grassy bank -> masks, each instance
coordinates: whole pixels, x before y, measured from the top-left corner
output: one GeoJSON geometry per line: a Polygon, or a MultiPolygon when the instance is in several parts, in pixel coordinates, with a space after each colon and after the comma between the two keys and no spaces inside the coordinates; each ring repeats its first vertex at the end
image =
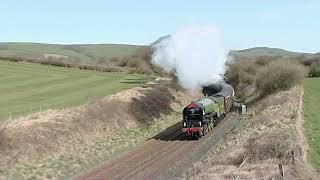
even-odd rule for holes
{"type": "Polygon", "coordinates": [[[309,146],[309,157],[314,166],[319,170],[320,168],[320,109],[319,105],[320,99],[320,78],[311,78],[313,79],[308,79],[305,81],[304,88],[304,124],[305,134],[306,134],[309,146]]]}
{"type": "Polygon", "coordinates": [[[57,154],[57,153],[47,158],[35,160],[29,163],[18,164],[14,167],[4,173],[0,173],[0,178],[19,179],[41,179],[46,178],[71,179],[71,177],[81,174],[89,169],[116,158],[122,155],[129,150],[146,141],[147,139],[152,137],[164,130],[171,125],[172,125],[181,119],[179,114],[172,113],[172,114],[163,116],[149,126],[142,126],[126,129],[118,132],[114,134],[97,137],[90,143],[85,143],[66,150],[57,154]]]}
{"type": "Polygon", "coordinates": [[[120,73],[105,73],[67,68],[57,67],[32,63],[18,62],[0,61],[0,99],[0,121],[10,118],[28,114],[32,112],[45,110],[51,108],[61,108],[79,105],[91,99],[102,97],[125,89],[131,88],[147,81],[150,77],[138,75],[131,75],[120,73]]]}

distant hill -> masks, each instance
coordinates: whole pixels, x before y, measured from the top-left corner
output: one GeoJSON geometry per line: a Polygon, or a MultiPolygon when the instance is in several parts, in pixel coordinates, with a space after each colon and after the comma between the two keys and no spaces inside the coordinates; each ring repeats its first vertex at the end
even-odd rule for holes
{"type": "MultiPolygon", "coordinates": [[[[13,57],[29,59],[37,59],[56,58],[61,59],[66,58],[73,59],[83,63],[90,63],[98,61],[109,61],[116,58],[121,58],[130,56],[136,53],[136,51],[142,48],[147,48],[148,46],[131,45],[117,44],[79,44],[69,45],[51,44],[35,43],[31,43],[9,42],[11,43],[0,42],[0,57],[13,57]]],[[[262,56],[279,57],[298,57],[302,56],[311,57],[320,57],[320,52],[315,54],[307,53],[293,52],[282,49],[277,48],[259,47],[247,49],[241,50],[232,50],[229,55],[235,58],[240,59],[256,59],[262,56]]],[[[160,38],[150,45],[158,44],[162,40],[167,38],[170,36],[165,36],[160,38]]]]}
{"type": "MultiPolygon", "coordinates": [[[[293,52],[278,48],[260,47],[255,47],[253,48],[246,49],[240,50],[232,50],[229,52],[229,56],[230,60],[257,60],[261,59],[265,60],[278,59],[297,59],[303,61],[309,61],[311,62],[315,60],[315,59],[319,60],[320,58],[320,52],[315,54],[299,52],[293,52]]],[[[161,42],[162,42],[169,39],[171,35],[167,35],[167,36],[160,37],[158,40],[151,44],[152,47],[161,46],[161,42]]]]}
{"type": "Polygon", "coordinates": [[[130,45],[112,44],[92,44],[70,45],[49,44],[35,43],[0,43],[0,57],[13,57],[29,59],[45,59],[52,58],[69,59],[76,60],[80,63],[89,63],[91,64],[97,61],[108,61],[113,58],[120,58],[132,55],[135,51],[143,46],[130,45]]]}
{"type": "Polygon", "coordinates": [[[234,50],[230,51],[229,56],[233,58],[235,60],[256,60],[262,58],[283,58],[281,59],[288,58],[293,58],[301,60],[305,60],[318,59],[320,58],[320,53],[315,54],[307,53],[293,52],[282,49],[276,48],[260,47],[256,47],[254,48],[247,49],[241,50],[234,50]]]}
{"type": "MultiPolygon", "coordinates": [[[[79,66],[91,66],[87,69],[106,68],[111,68],[110,71],[126,71],[142,73],[152,73],[156,71],[159,73],[159,70],[152,66],[150,61],[151,57],[152,47],[158,45],[160,41],[168,38],[171,36],[163,36],[149,46],[128,45],[120,44],[75,44],[67,45],[53,44],[9,42],[11,43],[0,42],[0,58],[12,58],[20,60],[30,60],[33,62],[37,62],[62,66],[76,67],[79,66]]],[[[315,54],[307,53],[293,52],[278,48],[258,47],[240,50],[234,50],[230,51],[229,56],[234,60],[255,60],[262,59],[266,60],[275,59],[282,59],[286,58],[291,59],[296,59],[300,60],[306,64],[309,64],[316,60],[320,60],[320,52],[315,54]]]]}
{"type": "Polygon", "coordinates": [[[0,58],[4,59],[8,58],[17,61],[24,60],[46,64],[50,64],[59,66],[78,67],[86,69],[90,69],[110,71],[122,71],[134,73],[144,73],[149,74],[155,72],[155,68],[150,64],[151,52],[148,46],[147,46],[116,44],[75,44],[67,45],[53,44],[12,42],[8,43],[2,42],[0,45],[0,58]]]}

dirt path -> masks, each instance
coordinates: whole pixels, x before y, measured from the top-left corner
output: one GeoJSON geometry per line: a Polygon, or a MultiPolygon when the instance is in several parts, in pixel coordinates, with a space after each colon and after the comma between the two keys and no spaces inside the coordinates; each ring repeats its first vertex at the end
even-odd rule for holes
{"type": "Polygon", "coordinates": [[[208,151],[218,145],[230,133],[235,129],[238,124],[237,118],[232,114],[223,120],[214,130],[204,137],[199,140],[187,140],[181,133],[181,124],[178,123],[170,127],[165,131],[120,158],[99,167],[75,179],[174,179],[179,177],[184,173],[208,151]]]}

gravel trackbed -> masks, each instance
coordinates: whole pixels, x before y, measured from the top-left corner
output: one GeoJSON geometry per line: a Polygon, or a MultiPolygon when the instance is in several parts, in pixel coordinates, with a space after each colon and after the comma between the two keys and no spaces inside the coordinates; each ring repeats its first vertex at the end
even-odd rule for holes
{"type": "Polygon", "coordinates": [[[198,161],[210,150],[219,145],[219,142],[223,141],[230,133],[235,130],[239,123],[235,115],[230,114],[217,126],[205,136],[198,140],[186,139],[181,132],[181,123],[177,123],[158,135],[150,139],[143,144],[120,158],[102,165],[74,179],[176,179],[180,177],[188,171],[192,167],[194,163],[198,161]]]}

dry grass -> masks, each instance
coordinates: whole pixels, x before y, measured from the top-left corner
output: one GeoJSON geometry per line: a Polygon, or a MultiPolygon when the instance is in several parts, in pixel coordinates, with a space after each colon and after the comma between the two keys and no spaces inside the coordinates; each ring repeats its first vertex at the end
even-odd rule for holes
{"type": "Polygon", "coordinates": [[[168,115],[164,115],[151,125],[145,126],[141,126],[120,130],[112,134],[91,136],[91,141],[85,141],[81,143],[75,144],[71,147],[40,159],[37,159],[29,162],[16,164],[5,173],[3,174],[3,178],[16,179],[29,179],[35,178],[42,179],[46,178],[53,179],[68,179],[82,172],[88,171],[88,169],[98,166],[102,163],[111,160],[120,156],[127,151],[146,141],[149,138],[164,130],[168,126],[173,125],[181,117],[177,114],[172,113],[168,115]]]}
{"type": "Polygon", "coordinates": [[[25,118],[9,121],[1,125],[0,137],[1,141],[0,148],[1,152],[0,157],[0,174],[4,177],[8,176],[12,178],[22,173],[22,177],[26,176],[31,177],[35,176],[44,178],[48,175],[51,177],[57,177],[68,176],[71,172],[76,173],[80,171],[85,167],[91,166],[97,163],[110,158],[139,143],[163,129],[178,121],[172,110],[181,111],[182,106],[191,100],[189,95],[181,91],[177,91],[173,89],[174,85],[168,80],[160,79],[160,80],[129,90],[127,90],[103,99],[95,101],[79,107],[60,110],[51,110],[41,113],[36,113],[25,118]],[[172,118],[162,118],[164,117],[174,117],[172,118]],[[167,119],[170,121],[163,121],[167,119]]]}
{"type": "Polygon", "coordinates": [[[302,133],[302,120],[301,116],[302,110],[302,97],[303,91],[301,87],[295,87],[289,91],[285,91],[270,95],[263,99],[257,102],[253,108],[248,110],[248,114],[240,117],[241,123],[234,135],[230,135],[223,141],[221,141],[219,148],[212,149],[202,160],[194,165],[187,177],[193,179],[280,179],[278,165],[280,163],[284,165],[286,179],[318,179],[319,177],[313,170],[307,161],[306,154],[307,145],[304,137],[302,133]],[[245,158],[248,158],[245,164],[240,168],[238,168],[245,158]],[[294,155],[295,160],[293,164],[292,152],[294,155]]]}

